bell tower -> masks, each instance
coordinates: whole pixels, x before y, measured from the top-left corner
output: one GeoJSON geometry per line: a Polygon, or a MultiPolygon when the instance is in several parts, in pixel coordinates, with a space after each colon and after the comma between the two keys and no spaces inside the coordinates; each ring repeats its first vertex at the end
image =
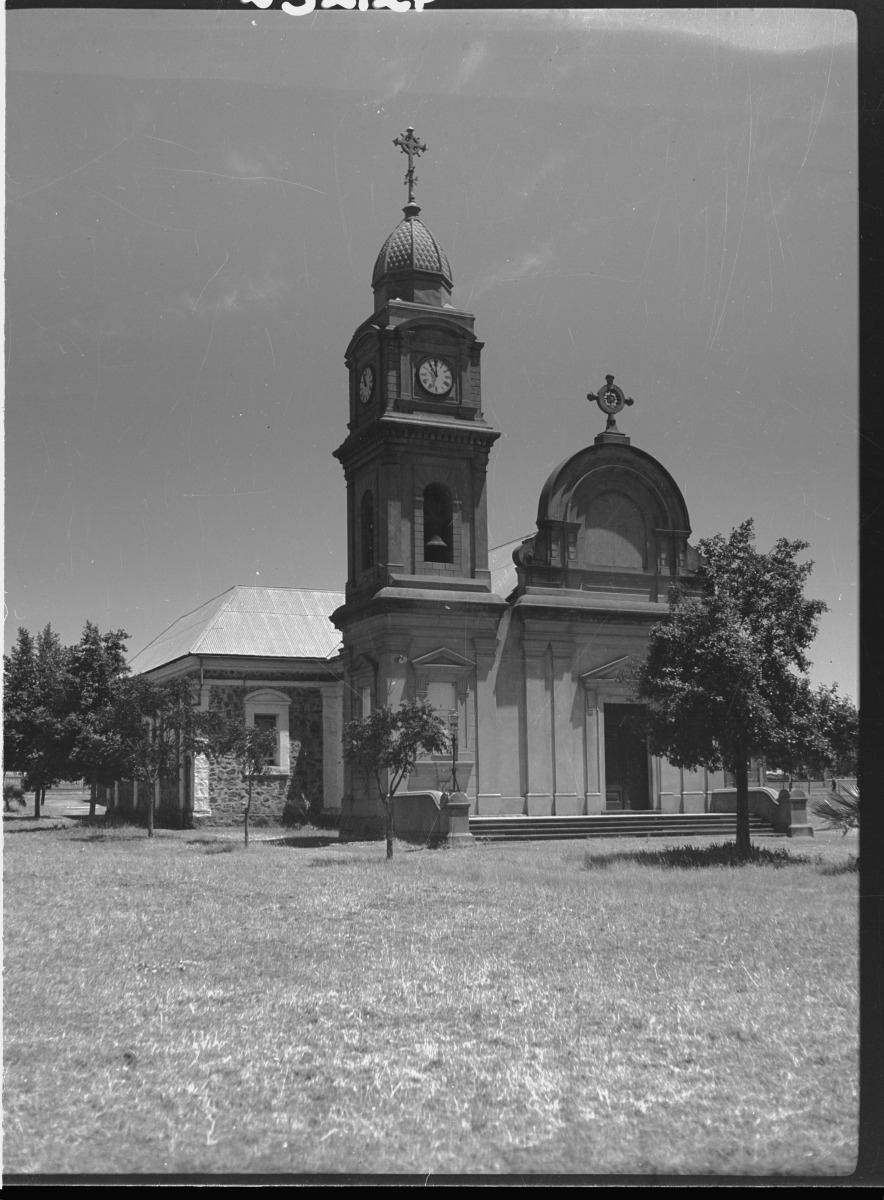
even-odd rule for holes
{"type": "Polygon", "coordinates": [[[500,434],[483,417],[480,362],[482,346],[474,332],[474,316],[450,304],[453,281],[447,255],[422,219],[415,198],[415,161],[426,149],[410,127],[393,142],[408,158],[405,214],[379,251],[372,274],[373,312],[355,331],[344,354],[349,380],[349,433],[335,452],[346,477],[348,564],[345,603],[331,618],[342,633],[349,685],[344,719],[362,717],[375,705],[396,704],[406,696],[449,693],[429,681],[453,679],[449,713],[457,709],[463,728],[458,745],[475,747],[473,635],[494,615],[486,634],[493,634],[503,601],[492,595],[488,562],[486,479],[489,451],[500,434]]]}
{"type": "Polygon", "coordinates": [[[447,256],[421,218],[414,197],[414,159],[426,149],[410,128],[393,142],[408,155],[408,198],[403,218],[383,244],[373,270],[374,312],[356,329],[344,356],[349,375],[349,435],[335,453],[344,468],[347,484],[348,563],[347,609],[387,586],[489,590],[486,496],[486,472],[489,450],[499,435],[484,419],[481,408],[480,343],[474,334],[474,316],[451,306],[452,275],[447,256]]]}

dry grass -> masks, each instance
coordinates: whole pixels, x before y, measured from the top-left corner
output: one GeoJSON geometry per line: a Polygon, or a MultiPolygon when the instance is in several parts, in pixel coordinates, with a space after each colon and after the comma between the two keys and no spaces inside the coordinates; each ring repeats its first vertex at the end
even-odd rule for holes
{"type": "Polygon", "coordinates": [[[388,865],[381,845],[340,846],[319,835],[243,847],[221,836],[127,830],[44,829],[24,837],[25,821],[6,840],[5,1163],[9,1172],[795,1173],[848,1174],[857,1154],[857,876],[847,869],[854,844],[832,837],[794,847],[807,859],[782,866],[680,868],[641,860],[630,841],[479,847],[470,852],[423,852],[400,846],[388,865]]]}

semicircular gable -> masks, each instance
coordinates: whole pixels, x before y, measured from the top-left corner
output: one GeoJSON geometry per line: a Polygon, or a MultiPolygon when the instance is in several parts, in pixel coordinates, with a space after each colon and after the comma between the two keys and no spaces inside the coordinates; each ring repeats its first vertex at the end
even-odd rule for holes
{"type": "Polygon", "coordinates": [[[568,513],[580,506],[586,507],[591,496],[613,491],[621,491],[639,505],[650,528],[663,527],[691,532],[687,508],[680,490],[669,472],[655,459],[645,452],[627,445],[600,444],[587,447],[557,466],[548,478],[541,493],[538,508],[538,525],[547,520],[579,520],[568,513]]]}

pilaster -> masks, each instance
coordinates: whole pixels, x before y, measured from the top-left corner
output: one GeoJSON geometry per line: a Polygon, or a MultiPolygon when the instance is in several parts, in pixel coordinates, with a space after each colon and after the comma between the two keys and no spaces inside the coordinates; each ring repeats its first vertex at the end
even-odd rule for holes
{"type": "Polygon", "coordinates": [[[324,806],[329,809],[336,809],[340,807],[344,791],[344,780],[342,744],[343,685],[339,683],[321,685],[323,734],[323,792],[324,806]]]}
{"type": "Polygon", "coordinates": [[[589,815],[602,813],[605,809],[603,786],[604,778],[604,727],[603,710],[599,700],[597,688],[588,680],[584,679],[584,701],[585,705],[584,730],[586,771],[585,782],[585,811],[589,815]]]}
{"type": "Polygon", "coordinates": [[[495,787],[498,763],[498,720],[495,687],[499,655],[497,638],[475,638],[473,643],[476,663],[476,812],[483,815],[486,811],[497,812],[500,793],[495,787]]]}
{"type": "Polygon", "coordinates": [[[553,781],[552,738],[553,708],[551,694],[551,655],[548,638],[523,637],[523,651],[525,690],[525,794],[528,815],[551,815],[553,806],[553,781]]]}
{"type": "Polygon", "coordinates": [[[585,801],[581,784],[583,751],[583,731],[579,722],[574,723],[575,682],[572,675],[572,664],[574,656],[574,641],[570,639],[552,639],[550,643],[551,652],[553,720],[552,727],[554,775],[554,814],[559,816],[584,814],[585,801]]]}

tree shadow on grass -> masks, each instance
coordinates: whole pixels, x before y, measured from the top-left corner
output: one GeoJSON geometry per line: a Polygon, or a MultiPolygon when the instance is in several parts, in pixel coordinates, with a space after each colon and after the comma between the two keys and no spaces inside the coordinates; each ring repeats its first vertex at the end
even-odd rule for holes
{"type": "Polygon", "coordinates": [[[133,830],[129,832],[117,832],[112,833],[95,829],[90,831],[80,832],[71,837],[69,841],[86,842],[111,842],[148,841],[146,830],[133,830]]]}
{"type": "MultiPolygon", "coordinates": [[[[14,822],[3,826],[4,837],[14,834],[35,833],[46,833],[75,828],[70,824],[61,824],[58,820],[49,818],[40,818],[40,824],[35,823],[24,825],[20,823],[22,819],[18,819],[14,822]],[[44,820],[51,821],[51,824],[42,824],[44,820]]],[[[35,822],[35,818],[29,818],[30,822],[35,822]]]]}
{"type": "Polygon", "coordinates": [[[266,840],[265,844],[275,846],[283,846],[295,848],[321,848],[326,846],[339,844],[339,839],[336,835],[294,835],[266,840]]]}
{"type": "Polygon", "coordinates": [[[587,851],[583,858],[583,868],[591,870],[605,869],[614,862],[630,862],[644,866],[674,869],[695,869],[713,867],[735,867],[761,865],[777,868],[799,864],[806,864],[811,861],[807,856],[792,853],[784,847],[772,848],[753,845],[748,858],[743,859],[738,856],[735,843],[717,843],[712,845],[667,847],[653,850],[639,849],[600,855],[587,851]]]}
{"type": "Polygon", "coordinates": [[[850,855],[848,861],[832,864],[828,864],[820,867],[820,874],[831,876],[838,876],[846,874],[858,874],[860,869],[858,856],[850,855]]]}

